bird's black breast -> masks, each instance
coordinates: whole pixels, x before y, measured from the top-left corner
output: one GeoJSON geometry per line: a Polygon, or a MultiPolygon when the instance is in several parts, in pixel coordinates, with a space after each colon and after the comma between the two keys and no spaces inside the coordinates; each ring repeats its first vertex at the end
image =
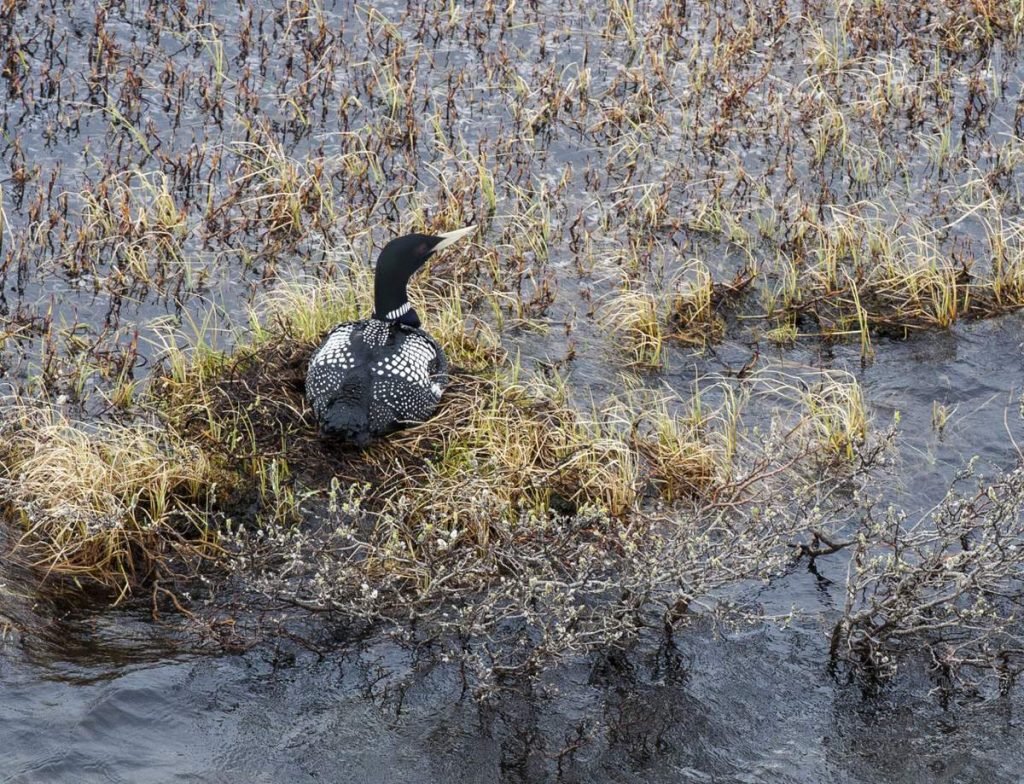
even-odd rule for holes
{"type": "Polygon", "coordinates": [[[362,443],[370,438],[428,418],[435,410],[447,381],[447,364],[441,347],[424,331],[397,322],[369,319],[340,325],[332,330],[310,360],[306,381],[306,393],[322,432],[362,443]]]}

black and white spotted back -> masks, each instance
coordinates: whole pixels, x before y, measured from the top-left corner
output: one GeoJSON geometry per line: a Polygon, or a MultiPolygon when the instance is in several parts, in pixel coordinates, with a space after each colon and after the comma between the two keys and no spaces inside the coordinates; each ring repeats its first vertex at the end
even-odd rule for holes
{"type": "Polygon", "coordinates": [[[369,319],[340,325],[332,330],[310,360],[306,378],[306,394],[323,434],[336,436],[363,445],[371,438],[429,418],[434,413],[447,381],[447,362],[441,347],[424,331],[398,322],[369,319]]]}

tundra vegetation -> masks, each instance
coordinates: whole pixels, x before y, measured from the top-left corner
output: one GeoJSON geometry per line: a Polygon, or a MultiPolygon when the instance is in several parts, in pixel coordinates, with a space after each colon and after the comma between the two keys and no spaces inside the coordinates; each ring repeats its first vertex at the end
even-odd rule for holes
{"type": "MultiPolygon", "coordinates": [[[[902,465],[899,422],[877,421],[856,372],[897,340],[929,341],[971,319],[1008,318],[1024,304],[1022,2],[815,0],[408,3],[392,7],[323,2],[73,3],[0,1],[0,260],[3,396],[0,489],[8,530],[6,559],[29,566],[41,581],[175,610],[201,627],[229,607],[240,613],[238,644],[256,644],[300,614],[431,630],[487,684],[505,672],[533,672],[557,656],[627,644],[645,628],[671,632],[698,614],[761,622],[764,614],[742,601],[743,587],[826,558],[848,563],[844,602],[823,638],[836,665],[875,682],[922,662],[945,689],[1011,689],[1024,663],[1020,464],[977,478],[971,462],[927,515],[892,505],[884,478],[902,465]],[[442,231],[477,223],[475,241],[435,262],[414,283],[415,306],[458,370],[437,417],[355,453],[316,440],[302,396],[303,361],[329,326],[368,313],[375,248],[402,231],[442,231]]],[[[930,421],[941,436],[957,411],[936,400],[930,421]]],[[[1022,412],[1008,410],[1008,445],[1022,412]]]]}

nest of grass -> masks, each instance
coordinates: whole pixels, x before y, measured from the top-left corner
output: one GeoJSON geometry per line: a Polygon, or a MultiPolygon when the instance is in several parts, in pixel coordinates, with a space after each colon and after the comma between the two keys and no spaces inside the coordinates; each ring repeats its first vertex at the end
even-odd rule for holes
{"type": "Polygon", "coordinates": [[[161,379],[154,387],[155,399],[170,427],[246,479],[238,486],[251,488],[236,498],[235,509],[268,511],[282,522],[298,522],[302,497],[331,494],[340,487],[367,486],[362,502],[367,509],[418,525],[454,529],[470,518],[474,522],[473,540],[484,546],[491,535],[481,508],[508,521],[524,514],[574,514],[584,509],[600,510],[617,519],[638,511],[645,496],[658,493],[670,498],[707,490],[718,475],[719,455],[700,428],[673,426],[666,411],[660,418],[621,407],[588,416],[518,382],[515,372],[501,368],[499,349],[484,342],[454,326],[444,330],[456,365],[472,364],[472,371],[456,368],[436,414],[428,421],[379,439],[364,449],[320,438],[303,395],[307,360],[322,336],[309,328],[319,323],[319,296],[303,291],[289,321],[280,320],[277,329],[263,331],[258,343],[238,349],[232,356],[207,354],[161,379]],[[296,318],[307,309],[318,318],[296,318]]]}
{"type": "MultiPolygon", "coordinates": [[[[616,422],[591,420],[500,375],[455,370],[437,413],[430,420],[388,436],[363,449],[319,437],[304,398],[304,370],[313,346],[281,337],[219,360],[219,366],[196,375],[192,383],[165,378],[156,390],[170,425],[207,452],[265,487],[273,483],[264,475],[271,465],[283,466],[295,488],[326,493],[332,486],[368,484],[367,502],[373,510],[390,512],[433,525],[456,525],[470,507],[487,506],[508,517],[524,511],[572,513],[585,506],[597,506],[619,516],[634,508],[643,493],[642,452],[633,443],[646,437],[620,433],[616,422]]],[[[701,465],[700,475],[688,478],[691,486],[703,486],[709,472],[701,465]]],[[[686,461],[678,481],[688,482],[686,461]]]]}

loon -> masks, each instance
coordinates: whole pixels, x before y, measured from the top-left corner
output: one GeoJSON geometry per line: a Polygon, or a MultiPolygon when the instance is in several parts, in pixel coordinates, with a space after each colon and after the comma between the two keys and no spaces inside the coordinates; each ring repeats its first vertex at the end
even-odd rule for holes
{"type": "Polygon", "coordinates": [[[420,327],[421,323],[407,296],[407,282],[430,256],[475,230],[475,225],[437,235],[411,234],[394,239],[383,248],[377,260],[374,284],[374,311],[369,319],[339,324],[332,329],[310,359],[306,377],[306,395],[322,434],[364,447],[373,438],[425,420],[434,413],[448,380],[446,358],[440,345],[420,327]]]}

